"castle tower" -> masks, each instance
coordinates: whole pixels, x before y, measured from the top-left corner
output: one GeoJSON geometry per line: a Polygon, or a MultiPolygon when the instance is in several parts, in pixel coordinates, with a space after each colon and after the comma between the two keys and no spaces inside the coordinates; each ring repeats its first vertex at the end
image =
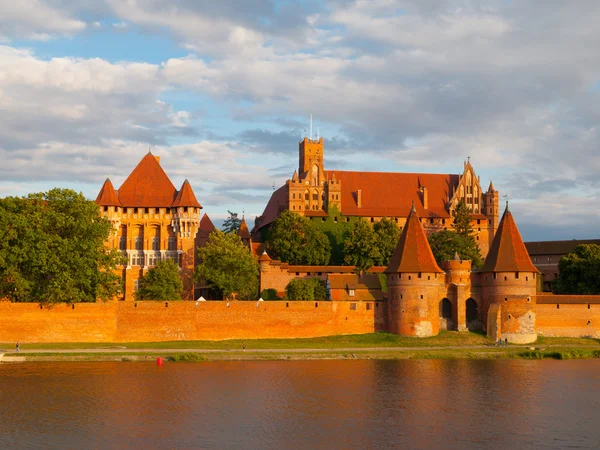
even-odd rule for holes
{"type": "Polygon", "coordinates": [[[481,271],[482,281],[482,318],[487,334],[495,340],[501,337],[515,343],[527,343],[535,341],[537,337],[535,326],[536,278],[538,271],[531,260],[507,204],[506,209],[500,222],[498,230],[481,271]]]}
{"type": "Polygon", "coordinates": [[[341,199],[341,182],[336,177],[334,172],[332,172],[331,177],[327,182],[327,212],[331,207],[336,207],[340,213],[342,212],[341,199]]]}
{"type": "Polygon", "coordinates": [[[263,279],[269,270],[270,263],[271,259],[265,250],[258,259],[260,276],[259,281],[259,292],[262,292],[264,283],[263,279]]]}
{"type": "MultiPolygon", "coordinates": [[[[444,262],[442,267],[446,273],[447,298],[452,306],[452,313],[450,318],[446,317],[446,329],[455,329],[459,331],[468,331],[467,320],[466,301],[471,297],[471,274],[472,262],[469,260],[461,260],[457,253],[452,260],[444,262]]],[[[443,324],[439,328],[444,329],[443,324]]],[[[442,310],[442,317],[444,315],[442,310]]]]}
{"type": "Polygon", "coordinates": [[[112,225],[112,231],[106,243],[107,247],[112,248],[119,248],[119,243],[120,239],[119,232],[121,223],[122,209],[122,205],[112,184],[112,183],[108,177],[104,183],[97,197],[96,202],[101,208],[102,215],[110,221],[112,225]]]}
{"type": "Polygon", "coordinates": [[[247,248],[251,250],[252,239],[247,225],[244,217],[242,220],[237,234],[241,238],[242,242],[247,248]]]}
{"type": "Polygon", "coordinates": [[[424,337],[436,335],[439,331],[439,302],[445,296],[443,271],[439,267],[435,260],[419,218],[413,206],[394,252],[386,269],[388,288],[388,326],[390,332],[405,336],[413,336],[424,337]]]}
{"type": "Polygon", "coordinates": [[[498,228],[499,214],[499,194],[497,190],[496,191],[493,184],[490,180],[490,184],[486,193],[483,194],[482,203],[482,208],[481,212],[488,218],[488,244],[490,248],[498,228]]]}

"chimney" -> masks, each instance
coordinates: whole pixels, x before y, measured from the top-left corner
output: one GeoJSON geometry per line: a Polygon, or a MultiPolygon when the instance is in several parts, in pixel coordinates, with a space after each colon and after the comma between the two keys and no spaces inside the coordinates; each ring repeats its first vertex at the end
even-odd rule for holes
{"type": "Polygon", "coordinates": [[[160,165],[160,156],[153,155],[159,165],[160,165]]]}
{"type": "Polygon", "coordinates": [[[423,201],[423,205],[424,209],[428,209],[428,194],[427,189],[424,185],[421,189],[422,193],[423,201]]]}
{"type": "Polygon", "coordinates": [[[363,190],[359,189],[357,191],[357,204],[358,208],[361,208],[362,206],[362,191],[363,190]]]}

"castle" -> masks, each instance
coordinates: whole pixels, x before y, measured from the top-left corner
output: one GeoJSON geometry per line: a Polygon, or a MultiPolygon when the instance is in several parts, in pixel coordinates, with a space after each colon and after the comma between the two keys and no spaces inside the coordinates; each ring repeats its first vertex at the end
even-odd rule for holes
{"type": "Polygon", "coordinates": [[[325,170],[324,159],[324,139],[313,140],[305,137],[299,144],[299,167],[285,185],[274,191],[261,216],[257,218],[253,233],[257,240],[264,240],[268,227],[283,211],[288,210],[318,221],[332,215],[335,221],[349,222],[361,217],[372,223],[379,221],[384,217],[392,219],[400,226],[404,226],[413,204],[427,233],[448,229],[452,229],[453,212],[460,201],[467,205],[471,213],[474,236],[484,257],[488,252],[498,227],[499,213],[499,195],[491,181],[486,191],[482,190],[481,182],[469,160],[465,162],[461,174],[444,174],[365,172],[325,170]]]}

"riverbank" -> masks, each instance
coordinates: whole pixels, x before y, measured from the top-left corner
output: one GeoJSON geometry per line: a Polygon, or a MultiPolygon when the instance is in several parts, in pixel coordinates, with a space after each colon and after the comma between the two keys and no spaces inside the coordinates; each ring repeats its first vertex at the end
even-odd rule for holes
{"type": "Polygon", "coordinates": [[[430,338],[408,338],[386,333],[377,333],[302,339],[273,339],[206,341],[175,341],[171,342],[94,344],[90,343],[20,344],[20,353],[10,349],[14,344],[0,343],[0,353],[5,353],[2,362],[57,361],[151,361],[160,357],[167,361],[222,361],[277,360],[346,359],[507,359],[520,358],[533,359],[552,358],[557,359],[600,358],[600,340],[588,338],[539,338],[536,344],[497,346],[480,333],[446,331],[430,338]]]}

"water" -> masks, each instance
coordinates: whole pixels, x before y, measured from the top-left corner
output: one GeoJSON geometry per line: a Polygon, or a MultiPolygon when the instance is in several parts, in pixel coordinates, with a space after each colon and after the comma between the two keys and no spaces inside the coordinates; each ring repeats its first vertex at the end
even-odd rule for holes
{"type": "Polygon", "coordinates": [[[44,363],[0,364],[0,449],[43,448],[135,448],[296,449],[455,448],[459,449],[600,448],[600,360],[560,361],[504,361],[430,360],[366,361],[308,361],[184,363],[167,363],[161,367],[148,363],[44,363]]]}

